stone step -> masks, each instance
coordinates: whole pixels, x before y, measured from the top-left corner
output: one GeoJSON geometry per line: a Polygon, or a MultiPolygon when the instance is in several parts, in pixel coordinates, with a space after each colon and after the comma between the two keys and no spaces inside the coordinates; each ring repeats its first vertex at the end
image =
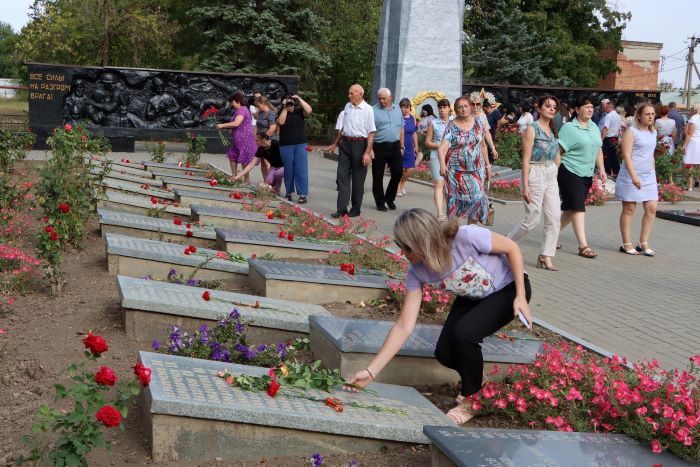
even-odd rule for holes
{"type": "Polygon", "coordinates": [[[387,294],[386,278],[379,270],[374,274],[368,274],[357,271],[354,275],[341,271],[340,266],[328,266],[324,265],[250,259],[249,283],[255,293],[263,296],[318,304],[349,300],[353,302],[358,302],[375,298],[384,298],[387,294]]]}
{"type": "MultiPolygon", "coordinates": [[[[394,322],[370,320],[346,319],[324,316],[311,316],[309,319],[311,348],[315,359],[320,359],[326,368],[339,368],[343,374],[352,374],[366,368],[379,351],[394,322]]],[[[393,384],[412,385],[429,384],[457,383],[460,379],[458,372],[440,365],[434,357],[435,346],[443,326],[418,324],[410,338],[386,367],[376,376],[375,381],[393,384]]],[[[485,372],[489,373],[495,365],[501,366],[501,374],[505,375],[505,365],[535,362],[536,354],[543,351],[543,341],[516,339],[528,337],[522,333],[510,331],[504,333],[517,338],[512,341],[494,336],[487,337],[482,344],[485,372]]]]}
{"type": "Polygon", "coordinates": [[[229,208],[199,204],[191,204],[190,207],[192,211],[192,219],[203,224],[215,225],[221,227],[230,227],[247,230],[267,232],[279,232],[284,225],[284,221],[276,218],[269,219],[265,213],[246,211],[241,209],[229,208]]]}
{"type": "Polygon", "coordinates": [[[293,340],[298,337],[307,337],[309,332],[309,315],[330,316],[329,312],[321,306],[238,293],[209,289],[211,299],[207,302],[201,297],[205,289],[165,282],[135,278],[118,275],[117,280],[127,335],[148,346],[154,339],[163,342],[170,327],[176,325],[185,329],[197,330],[204,324],[208,324],[210,328],[236,308],[243,319],[252,322],[245,333],[249,343],[270,343],[293,340]],[[257,301],[260,307],[254,307],[257,301]]]}
{"type": "MultiPolygon", "coordinates": [[[[343,412],[338,412],[320,402],[284,396],[284,388],[273,399],[264,391],[245,391],[229,385],[215,374],[224,368],[234,375],[267,375],[267,368],[238,365],[140,351],[140,361],[152,371],[150,386],[142,391],[144,423],[154,462],[182,461],[187,462],[211,462],[217,459],[233,461],[253,460],[282,456],[307,456],[316,452],[326,455],[334,453],[355,453],[408,447],[408,443],[427,443],[427,437],[422,433],[424,425],[448,425],[449,419],[413,388],[374,383],[369,386],[377,395],[336,390],[332,395],[346,402],[343,412]],[[398,409],[405,413],[392,413],[351,406],[348,402],[398,409]]],[[[307,393],[313,397],[326,398],[329,393],[311,389],[307,393]]]]}
{"type": "MultiPolygon", "coordinates": [[[[177,188],[173,190],[176,195],[176,200],[181,204],[187,206],[194,204],[216,206],[235,209],[241,209],[244,204],[248,204],[256,202],[256,200],[245,195],[246,191],[236,190],[227,194],[202,192],[177,188]],[[236,191],[240,192],[242,196],[239,200],[232,196],[236,191]]],[[[275,207],[281,203],[276,200],[268,200],[269,207],[275,207]]]]}
{"type": "Polygon", "coordinates": [[[209,183],[210,179],[203,176],[201,176],[202,172],[194,172],[198,175],[187,175],[191,172],[185,171],[174,173],[167,172],[156,168],[153,168],[148,171],[153,174],[154,177],[159,179],[163,178],[167,178],[188,180],[209,183]]]}
{"type": "Polygon", "coordinates": [[[98,156],[94,154],[90,156],[86,156],[86,159],[89,159],[91,162],[96,163],[94,162],[103,163],[110,162],[113,167],[121,167],[140,170],[145,172],[145,166],[140,162],[125,162],[122,160],[113,160],[109,158],[98,156]]]}
{"type": "Polygon", "coordinates": [[[269,232],[260,232],[230,228],[215,228],[217,240],[217,249],[224,251],[237,252],[246,256],[253,254],[260,256],[266,253],[283,258],[327,258],[331,250],[349,251],[348,242],[332,242],[310,241],[301,236],[289,241],[288,236],[280,237],[279,233],[269,232]]]}
{"type": "Polygon", "coordinates": [[[196,174],[204,174],[208,171],[205,168],[187,167],[183,163],[182,165],[171,163],[159,163],[148,161],[143,162],[144,167],[148,170],[155,169],[162,172],[169,173],[178,174],[182,173],[186,171],[190,172],[194,172],[196,174]]]}
{"type": "Polygon", "coordinates": [[[432,443],[432,467],[460,467],[490,465],[527,466],[643,466],[662,465],[666,467],[678,467],[694,465],[666,452],[656,454],[651,451],[648,442],[644,443],[622,434],[567,432],[536,430],[459,427],[453,425],[441,426],[425,425],[424,432],[432,443]]]}
{"type": "MultiPolygon", "coordinates": [[[[108,172],[105,175],[106,178],[110,178],[119,181],[123,181],[140,184],[138,185],[148,184],[154,187],[158,188],[164,186],[161,180],[130,174],[125,173],[123,174],[113,169],[108,172]]],[[[90,171],[91,175],[97,176],[101,173],[99,169],[95,168],[90,171]]]]}
{"type": "Polygon", "coordinates": [[[237,188],[222,186],[211,186],[209,182],[202,182],[180,178],[161,177],[165,187],[170,190],[179,189],[184,189],[192,191],[200,191],[206,193],[225,194],[232,193],[234,190],[250,192],[250,188],[243,187],[237,188]]]}
{"type": "Polygon", "coordinates": [[[187,229],[188,218],[181,219],[182,225],[176,225],[173,220],[104,209],[99,208],[98,213],[102,237],[109,233],[160,241],[191,244],[198,247],[213,248],[217,246],[216,233],[212,227],[199,227],[193,224],[187,229]],[[191,237],[186,235],[188,231],[192,233],[191,237]]]}
{"type": "MultiPolygon", "coordinates": [[[[136,176],[153,178],[153,175],[142,166],[140,168],[132,167],[133,164],[118,164],[113,162],[111,165],[112,170],[119,174],[127,174],[136,176]]],[[[93,159],[86,156],[85,161],[97,166],[102,166],[105,162],[100,159],[93,159]]]]}
{"type": "Polygon", "coordinates": [[[122,192],[130,194],[137,194],[164,200],[174,201],[175,195],[173,192],[155,188],[146,189],[141,187],[142,183],[136,183],[128,181],[118,180],[110,177],[103,179],[102,184],[106,189],[106,193],[118,193],[122,192]]]}
{"type": "Polygon", "coordinates": [[[183,245],[107,233],[105,239],[109,274],[136,277],[152,276],[158,279],[165,279],[172,268],[187,276],[196,270],[195,279],[208,280],[240,280],[247,281],[247,277],[249,268],[247,263],[239,263],[215,257],[218,251],[202,248],[197,250],[196,254],[184,254],[185,249],[183,245]],[[206,255],[214,258],[204,264],[207,258],[201,255],[206,255]]]}
{"type": "Polygon", "coordinates": [[[176,217],[187,219],[191,217],[191,211],[189,207],[176,206],[172,205],[158,205],[152,203],[151,197],[118,191],[107,192],[103,198],[98,201],[97,207],[117,211],[127,212],[142,215],[148,215],[150,210],[154,208],[159,208],[160,214],[163,218],[172,219],[176,217]]]}

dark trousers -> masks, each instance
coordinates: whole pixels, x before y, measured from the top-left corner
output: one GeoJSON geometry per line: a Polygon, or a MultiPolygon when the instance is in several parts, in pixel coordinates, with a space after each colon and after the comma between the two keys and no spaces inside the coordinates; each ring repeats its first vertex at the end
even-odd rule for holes
{"type": "Polygon", "coordinates": [[[347,205],[351,200],[351,212],[360,213],[364,192],[364,184],[367,173],[367,168],[362,162],[362,158],[367,146],[367,140],[349,141],[344,139],[340,141],[339,150],[339,157],[337,171],[337,182],[338,186],[337,209],[338,212],[348,212],[347,205]]]}
{"type": "Polygon", "coordinates": [[[620,168],[620,160],[617,151],[618,141],[618,137],[612,137],[608,138],[606,137],[603,141],[602,149],[604,158],[604,165],[606,173],[610,175],[618,175],[620,168]]]}
{"type": "MultiPolygon", "coordinates": [[[[466,397],[478,392],[481,388],[483,373],[483,357],[480,343],[486,338],[510,322],[514,317],[513,304],[516,294],[515,282],[479,301],[477,301],[458,296],[455,300],[436,345],[435,356],[439,363],[458,372],[461,378],[461,395],[466,397]]],[[[531,296],[531,286],[526,274],[525,279],[526,298],[529,303],[531,296]]]]}
{"type": "Polygon", "coordinates": [[[373,181],[372,188],[375,201],[378,207],[384,206],[386,201],[393,202],[395,201],[397,191],[399,183],[402,177],[402,157],[399,140],[394,142],[373,143],[374,159],[372,162],[372,173],[373,181]],[[385,167],[388,163],[391,176],[385,192],[383,185],[385,167]]]}

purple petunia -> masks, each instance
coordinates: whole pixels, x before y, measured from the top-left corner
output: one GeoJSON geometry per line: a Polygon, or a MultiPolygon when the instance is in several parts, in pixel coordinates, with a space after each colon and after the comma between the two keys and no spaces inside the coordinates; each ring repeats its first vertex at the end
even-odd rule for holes
{"type": "Polygon", "coordinates": [[[312,456],[312,463],[313,467],[319,467],[323,464],[324,458],[318,453],[314,453],[312,456]]]}
{"type": "Polygon", "coordinates": [[[158,340],[153,340],[151,344],[151,346],[154,351],[158,351],[160,348],[160,344],[158,340]]]}
{"type": "Polygon", "coordinates": [[[197,281],[193,279],[189,279],[187,282],[187,285],[193,287],[197,285],[197,281]]]}
{"type": "Polygon", "coordinates": [[[169,270],[168,275],[169,276],[175,276],[177,273],[177,271],[173,268],[169,270]]]}
{"type": "Polygon", "coordinates": [[[281,358],[285,358],[287,354],[287,348],[285,343],[281,341],[277,343],[277,349],[278,353],[281,358]]]}

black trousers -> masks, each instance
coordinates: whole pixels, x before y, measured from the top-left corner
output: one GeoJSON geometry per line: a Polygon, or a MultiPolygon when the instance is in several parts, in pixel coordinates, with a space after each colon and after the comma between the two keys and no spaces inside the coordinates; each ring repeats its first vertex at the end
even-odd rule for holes
{"type": "Polygon", "coordinates": [[[367,146],[367,140],[349,141],[344,139],[340,141],[339,150],[339,157],[337,169],[337,183],[338,187],[337,208],[337,212],[348,212],[348,202],[352,202],[351,212],[355,213],[360,213],[364,192],[364,185],[367,173],[367,166],[363,165],[362,158],[367,146]]]}
{"type": "Polygon", "coordinates": [[[620,168],[620,160],[617,153],[618,137],[606,137],[603,141],[602,149],[604,158],[604,165],[606,173],[610,175],[618,175],[620,168]]]}
{"type": "Polygon", "coordinates": [[[372,162],[372,175],[373,179],[372,188],[375,201],[378,207],[384,206],[386,201],[393,202],[395,201],[397,191],[399,183],[402,177],[402,157],[399,140],[394,142],[373,143],[374,158],[372,162]],[[388,163],[391,176],[385,192],[383,185],[385,167],[388,163]]]}
{"type": "MultiPolygon", "coordinates": [[[[461,395],[466,397],[476,393],[481,389],[483,373],[483,357],[480,343],[486,338],[509,323],[514,317],[513,304],[516,294],[515,282],[513,282],[503,289],[477,301],[458,296],[455,300],[436,345],[435,356],[439,363],[458,372],[461,378],[461,395]]],[[[526,298],[529,303],[531,296],[531,287],[527,275],[525,275],[526,298]]]]}

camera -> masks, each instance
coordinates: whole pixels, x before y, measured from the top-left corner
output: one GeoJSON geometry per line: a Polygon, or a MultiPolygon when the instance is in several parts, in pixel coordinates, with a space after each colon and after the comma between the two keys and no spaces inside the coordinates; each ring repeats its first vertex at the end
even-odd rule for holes
{"type": "Polygon", "coordinates": [[[289,96],[285,96],[283,100],[283,105],[287,107],[294,107],[297,100],[297,99],[290,95],[289,96]]]}

